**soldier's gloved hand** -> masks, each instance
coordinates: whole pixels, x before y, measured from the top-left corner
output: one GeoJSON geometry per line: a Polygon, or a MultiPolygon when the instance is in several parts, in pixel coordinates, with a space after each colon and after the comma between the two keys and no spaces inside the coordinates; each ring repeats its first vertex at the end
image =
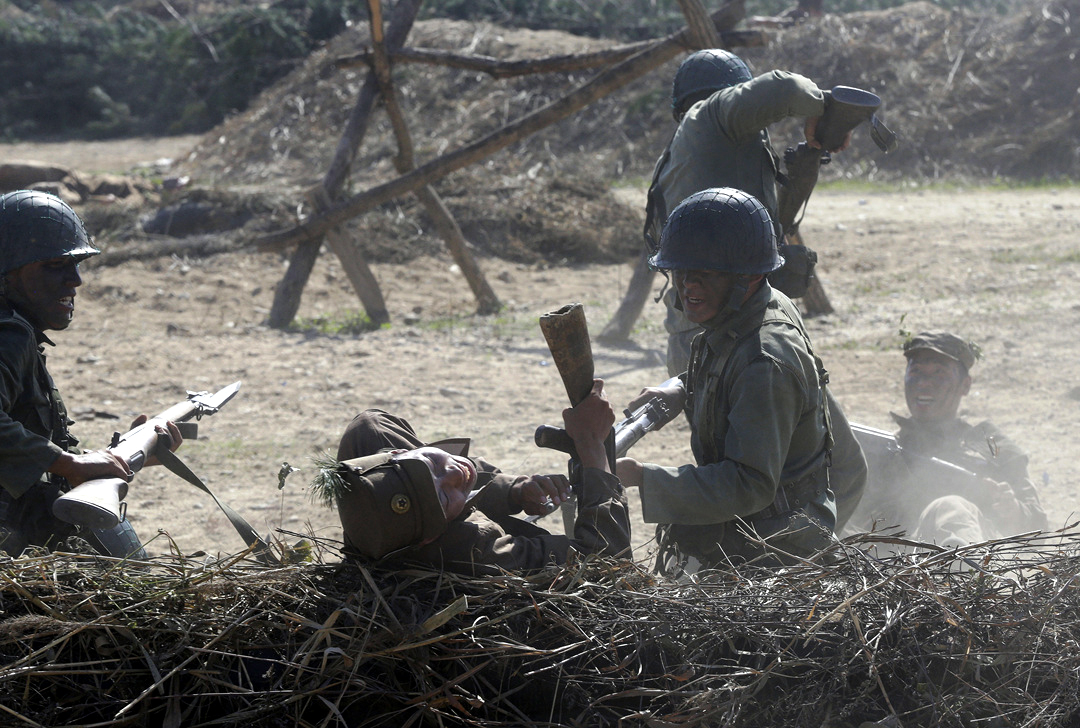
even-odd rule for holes
{"type": "Polygon", "coordinates": [[[1008,522],[1021,519],[1024,514],[1012,488],[1008,483],[996,481],[989,478],[983,478],[990,493],[993,512],[994,521],[1008,522]]]}
{"type": "MultiPolygon", "coordinates": [[[[822,145],[816,138],[816,131],[818,123],[821,117],[808,117],[804,125],[804,132],[807,143],[810,147],[817,149],[821,149],[822,145]]],[[[846,136],[840,146],[826,151],[835,153],[845,150],[850,144],[852,137],[853,129],[846,134],[846,136]]]]}
{"type": "Polygon", "coordinates": [[[623,457],[616,460],[616,474],[624,488],[639,487],[642,485],[643,477],[643,467],[641,462],[629,457],[623,457]]]}
{"type": "Polygon", "coordinates": [[[572,493],[570,483],[566,476],[555,474],[551,475],[534,475],[516,482],[511,488],[510,495],[511,501],[529,515],[545,515],[553,511],[564,502],[570,499],[572,493]]]}

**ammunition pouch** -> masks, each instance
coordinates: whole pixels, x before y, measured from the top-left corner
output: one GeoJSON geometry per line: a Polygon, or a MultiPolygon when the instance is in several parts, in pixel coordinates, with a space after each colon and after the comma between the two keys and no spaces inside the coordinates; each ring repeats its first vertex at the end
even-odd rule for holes
{"type": "MultiPolygon", "coordinates": [[[[703,525],[659,524],[656,531],[657,544],[656,571],[673,578],[679,578],[696,570],[694,566],[709,568],[752,562],[762,566],[779,566],[789,563],[782,555],[767,552],[743,533],[750,530],[759,539],[769,539],[782,533],[791,534],[802,550],[811,545],[818,549],[827,545],[831,529],[801,509],[822,498],[829,487],[828,468],[824,462],[818,469],[799,480],[782,484],[770,506],[745,518],[722,523],[703,525]]],[[[777,544],[784,550],[791,544],[777,544]]]]}
{"type": "Polygon", "coordinates": [[[784,265],[771,273],[767,277],[771,286],[793,299],[801,297],[806,294],[815,270],[817,259],[817,253],[804,245],[784,244],[778,249],[785,261],[784,265]]]}

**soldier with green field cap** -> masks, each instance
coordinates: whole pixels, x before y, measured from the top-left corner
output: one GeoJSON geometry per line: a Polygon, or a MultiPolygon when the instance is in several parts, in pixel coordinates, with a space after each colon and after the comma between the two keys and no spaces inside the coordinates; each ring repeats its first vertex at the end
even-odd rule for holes
{"type": "MultiPolygon", "coordinates": [[[[101,553],[117,556],[146,555],[126,518],[111,530],[79,529],[52,516],[52,502],[70,487],[98,478],[131,478],[133,474],[125,461],[108,450],[81,451],[69,428],[72,422],[46,365],[46,346],[54,345],[45,332],[65,330],[73,319],[78,288],[83,284],[79,268],[81,261],[98,254],[81,220],[71,207],[53,195],[33,190],[19,190],[0,195],[0,551],[16,556],[29,546],[53,548],[77,533],[101,553]]],[[[183,439],[171,422],[168,429],[174,450],[183,439]]],[[[135,424],[146,421],[141,415],[135,424]]]]}
{"type": "Polygon", "coordinates": [[[365,410],[353,419],[340,441],[336,464],[321,473],[315,488],[325,502],[336,506],[342,525],[346,556],[368,562],[417,563],[464,573],[484,573],[501,570],[537,570],[553,564],[564,564],[573,553],[629,557],[630,541],[629,512],[623,488],[610,469],[605,443],[614,421],[614,412],[603,393],[602,382],[597,379],[589,397],[562,413],[567,433],[573,440],[581,463],[581,482],[576,486],[577,514],[572,535],[553,534],[518,515],[546,515],[571,497],[571,486],[565,475],[510,475],[469,452],[470,441],[464,438],[427,443],[419,438],[408,420],[378,409],[365,410]]]}
{"type": "Polygon", "coordinates": [[[902,457],[896,453],[872,457],[870,477],[864,497],[850,523],[849,533],[897,525],[915,540],[955,546],[1047,527],[1047,519],[1028,471],[1028,456],[988,420],[972,425],[960,416],[961,403],[973,385],[971,371],[981,356],[980,348],[962,337],[947,331],[922,331],[902,344],[905,360],[904,387],[909,416],[891,413],[899,428],[895,436],[902,457]],[[957,466],[957,470],[931,466],[931,457],[957,466]]]}

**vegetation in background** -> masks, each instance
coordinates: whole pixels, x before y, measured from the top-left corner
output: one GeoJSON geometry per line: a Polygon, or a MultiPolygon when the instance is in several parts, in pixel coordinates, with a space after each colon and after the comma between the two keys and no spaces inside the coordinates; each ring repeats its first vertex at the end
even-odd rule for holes
{"type": "Polygon", "coordinates": [[[290,71],[322,42],[343,30],[348,22],[366,18],[365,0],[285,0],[270,4],[224,3],[214,14],[178,20],[156,3],[120,2],[43,2],[19,0],[0,4],[0,138],[18,138],[72,135],[95,137],[195,133],[210,129],[230,113],[243,110],[255,95],[290,71]]]}
{"type": "MultiPolygon", "coordinates": [[[[178,0],[174,4],[175,14],[155,0],[0,0],[0,139],[59,137],[111,137],[205,132],[233,113],[244,110],[255,95],[285,75],[324,41],[345,29],[349,23],[367,21],[367,0],[229,0],[191,17],[182,15],[187,6],[178,0]]],[[[517,27],[559,29],[580,34],[634,40],[663,36],[684,25],[676,0],[426,0],[421,17],[484,20],[517,27]]],[[[900,4],[900,0],[824,0],[827,12],[879,9],[900,4]]],[[[937,0],[940,5],[976,12],[1005,9],[1012,0],[937,0]]],[[[747,0],[748,15],[773,15],[794,4],[796,0],[747,0]]],[[[709,10],[719,4],[706,0],[709,10]]]]}
{"type": "MultiPolygon", "coordinates": [[[[425,0],[421,17],[442,17],[473,20],[487,20],[505,25],[538,29],[558,29],[582,35],[612,37],[628,40],[641,40],[660,36],[676,31],[685,24],[678,0],[515,0],[425,0]]],[[[834,13],[887,9],[903,4],[910,0],[824,0],[825,12],[834,13]]],[[[933,0],[940,7],[976,12],[1005,12],[1012,6],[1012,0],[933,0]]],[[[797,4],[797,0],[746,0],[746,15],[776,15],[797,4]]],[[[719,7],[719,0],[704,0],[705,9],[711,11],[719,7]]]]}

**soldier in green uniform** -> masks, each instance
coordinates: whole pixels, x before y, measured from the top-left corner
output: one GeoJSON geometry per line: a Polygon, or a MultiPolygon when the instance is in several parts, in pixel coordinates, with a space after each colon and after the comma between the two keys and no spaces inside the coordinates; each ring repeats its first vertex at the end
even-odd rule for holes
{"type": "Polygon", "coordinates": [[[336,473],[345,482],[335,483],[322,495],[336,504],[343,528],[346,556],[388,562],[414,562],[465,573],[482,573],[501,570],[534,570],[566,562],[572,553],[629,556],[630,540],[629,512],[623,488],[610,469],[604,444],[614,422],[614,412],[603,393],[601,380],[596,380],[591,394],[579,404],[562,412],[567,433],[574,441],[580,461],[581,481],[577,488],[577,514],[572,535],[555,534],[516,516],[523,511],[536,516],[549,512],[570,498],[570,484],[564,475],[512,476],[480,458],[469,456],[469,439],[425,443],[406,420],[380,410],[366,410],[353,419],[340,441],[336,473]]]}
{"type": "Polygon", "coordinates": [[[977,360],[979,350],[965,339],[948,332],[924,331],[905,342],[905,395],[910,417],[891,413],[899,428],[895,436],[898,447],[871,456],[871,471],[864,497],[845,532],[849,533],[896,526],[917,540],[948,546],[956,546],[1048,527],[1047,518],[1028,472],[1028,456],[988,420],[972,425],[958,415],[962,399],[969,393],[972,382],[970,371],[977,360]],[[936,458],[960,467],[963,471],[939,467],[929,458],[936,458]]]}
{"type": "MultiPolygon", "coordinates": [[[[687,196],[707,188],[731,187],[749,193],[761,202],[775,223],[777,216],[780,162],[771,144],[768,126],[787,118],[806,118],[804,133],[810,146],[820,148],[815,138],[816,125],[825,108],[825,92],[805,76],[778,70],[755,76],[739,57],[723,49],[707,49],[690,54],[680,65],[672,84],[672,111],[678,125],[668,146],[656,163],[647,201],[645,236],[648,246],[654,250],[669,212],[687,196]]],[[[829,392],[830,417],[836,422],[832,482],[837,499],[837,526],[843,525],[857,504],[866,476],[865,461],[839,404],[829,392]]],[[[687,370],[692,340],[702,329],[681,312],[674,287],[664,295],[668,336],[667,365],[669,376],[678,376],[687,370]]],[[[771,285],[792,296],[801,295],[807,283],[813,254],[801,245],[779,245],[785,264],[769,276],[771,285]]],[[[847,139],[839,148],[831,151],[840,151],[847,146],[847,139]]]]}
{"type": "MultiPolygon", "coordinates": [[[[15,556],[31,545],[52,548],[76,532],[102,553],[118,556],[146,556],[127,519],[111,530],[81,530],[52,516],[52,502],[70,487],[96,478],[133,478],[127,463],[107,450],[82,452],[78,448],[63,401],[46,368],[45,345],[53,346],[45,331],[66,329],[73,318],[77,288],[82,284],[79,262],[98,253],[76,213],[60,199],[42,192],[22,190],[0,195],[0,550],[15,556]]],[[[168,429],[175,450],[183,439],[171,422],[168,429]]],[[[142,415],[135,424],[146,421],[142,415]]]]}
{"type": "MultiPolygon", "coordinates": [[[[731,187],[749,193],[763,204],[773,221],[777,220],[779,161],[771,143],[767,126],[790,117],[806,118],[805,133],[808,144],[818,149],[820,145],[814,138],[817,123],[825,108],[825,93],[813,81],[797,74],[777,70],[754,77],[745,63],[737,56],[719,48],[694,52],[681,63],[672,85],[672,108],[677,127],[668,146],[656,163],[647,201],[645,237],[653,249],[670,211],[690,194],[709,188],[731,187]]],[[[700,329],[677,309],[674,289],[664,297],[667,313],[665,324],[669,334],[668,374],[675,377],[686,370],[691,342],[700,329]]],[[[787,257],[785,270],[797,261],[806,266],[804,247],[783,245],[780,254],[787,257]]]]}
{"type": "Polygon", "coordinates": [[[796,305],[770,285],[766,276],[781,265],[773,223],[762,203],[741,190],[722,188],[696,192],[678,205],[670,216],[650,265],[671,272],[679,304],[689,321],[705,329],[694,341],[689,367],[679,383],[666,389],[648,388],[630,407],[650,396],[663,396],[671,407],[684,407],[691,424],[691,445],[696,463],[680,465],[643,464],[631,458],[620,459],[616,470],[625,487],[639,487],[644,521],[658,524],[659,568],[667,574],[752,560],[765,564],[786,564],[831,543],[837,510],[829,479],[834,434],[826,394],[827,374],[813,347],[796,305]]]}

